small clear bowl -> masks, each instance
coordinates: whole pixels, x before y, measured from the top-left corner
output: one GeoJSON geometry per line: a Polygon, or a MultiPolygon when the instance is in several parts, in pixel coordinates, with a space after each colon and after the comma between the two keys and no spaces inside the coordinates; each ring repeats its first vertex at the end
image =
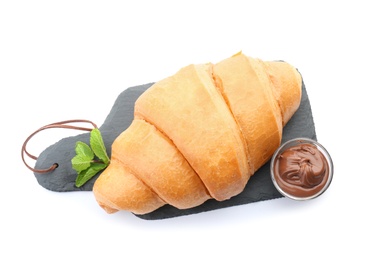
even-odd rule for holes
{"type": "Polygon", "coordinates": [[[276,189],[284,196],[291,199],[300,201],[313,199],[319,196],[325,192],[329,186],[332,180],[333,176],[333,163],[331,157],[325,148],[320,144],[316,141],[311,139],[305,138],[296,138],[288,141],[283,144],[275,151],[271,160],[271,178],[276,189]],[[294,194],[290,193],[282,188],[279,184],[275,177],[275,160],[287,149],[294,146],[298,146],[303,144],[309,144],[313,145],[322,153],[328,166],[328,178],[322,188],[318,191],[313,194],[306,196],[301,196],[294,194]]]}

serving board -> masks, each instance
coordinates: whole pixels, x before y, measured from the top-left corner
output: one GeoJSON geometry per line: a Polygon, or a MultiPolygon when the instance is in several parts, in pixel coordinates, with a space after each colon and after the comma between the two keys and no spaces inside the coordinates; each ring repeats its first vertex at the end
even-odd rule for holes
{"type": "MultiPolygon", "coordinates": [[[[50,146],[43,151],[39,156],[36,162],[35,169],[44,169],[50,167],[53,163],[57,163],[58,167],[52,172],[45,174],[34,173],[37,180],[40,185],[49,190],[61,192],[78,191],[92,191],[93,184],[99,175],[97,175],[83,186],[78,189],[75,185],[75,180],[78,174],[72,169],[71,160],[75,154],[74,150],[76,141],[81,141],[89,144],[89,133],[84,133],[79,135],[65,138],[50,146]]],[[[250,179],[243,192],[236,196],[228,200],[220,202],[211,199],[199,206],[190,209],[180,210],[169,205],[164,206],[151,213],[143,215],[136,215],[137,217],[148,220],[152,220],[169,218],[192,214],[250,203],[273,199],[282,197],[273,184],[270,175],[270,167],[269,162],[255,172],[250,179]]],[[[130,87],[124,91],[119,95],[106,119],[99,129],[101,131],[108,155],[111,156],[111,146],[116,137],[130,125],[133,119],[134,111],[134,103],[141,94],[154,83],[150,83],[138,86],[130,87]]],[[[302,82],[302,97],[300,107],[284,128],[283,133],[282,142],[299,137],[304,137],[316,140],[316,136],[315,127],[310,104],[305,85],[302,82]]]]}

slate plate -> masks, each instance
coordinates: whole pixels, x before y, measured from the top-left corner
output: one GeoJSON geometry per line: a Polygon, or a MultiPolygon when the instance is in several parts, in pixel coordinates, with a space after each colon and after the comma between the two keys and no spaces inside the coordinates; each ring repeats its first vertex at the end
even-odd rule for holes
{"type": "MultiPolygon", "coordinates": [[[[59,166],[52,172],[45,174],[34,173],[39,184],[49,190],[61,192],[70,191],[91,191],[98,174],[82,187],[78,188],[74,185],[77,174],[72,168],[71,161],[75,153],[74,149],[76,141],[82,141],[89,144],[89,133],[84,133],[79,135],[65,138],[45,149],[38,158],[36,163],[35,168],[40,169],[48,168],[54,163],[58,163],[59,166]]],[[[273,185],[270,175],[270,167],[269,162],[262,167],[252,176],[243,192],[240,194],[228,200],[221,202],[213,200],[209,200],[197,207],[185,210],[180,210],[168,205],[166,205],[151,213],[143,215],[135,215],[143,219],[150,220],[162,219],[198,213],[212,210],[283,197],[273,185]]],[[[111,145],[117,136],[129,126],[133,119],[134,110],[134,101],[147,89],[154,83],[147,84],[128,88],[119,95],[105,121],[99,128],[102,134],[104,140],[108,155],[111,156],[111,145]]],[[[315,128],[308,96],[304,84],[302,84],[302,97],[300,107],[285,127],[283,133],[282,142],[299,137],[306,137],[316,140],[315,128]]]]}

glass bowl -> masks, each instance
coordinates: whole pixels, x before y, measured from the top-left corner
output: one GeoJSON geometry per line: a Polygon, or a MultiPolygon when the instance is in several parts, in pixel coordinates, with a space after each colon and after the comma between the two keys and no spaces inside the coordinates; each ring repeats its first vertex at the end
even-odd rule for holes
{"type": "Polygon", "coordinates": [[[271,178],[277,190],[285,197],[295,200],[307,200],[315,198],[319,196],[325,192],[331,183],[333,176],[333,163],[331,157],[325,148],[315,140],[304,138],[295,138],[283,143],[274,153],[271,159],[271,178]]]}

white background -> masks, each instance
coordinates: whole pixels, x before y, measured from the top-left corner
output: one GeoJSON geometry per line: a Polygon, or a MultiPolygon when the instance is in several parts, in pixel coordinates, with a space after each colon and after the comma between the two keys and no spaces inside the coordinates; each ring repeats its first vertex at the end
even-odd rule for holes
{"type": "MultiPolygon", "coordinates": [[[[36,259],[134,259],[158,257],[170,259],[271,259],[328,259],[332,258],[389,259],[390,205],[388,189],[390,180],[388,119],[389,105],[390,70],[389,9],[385,1],[280,1],[85,1],[0,1],[1,173],[0,259],[19,259],[24,255],[36,259]],[[294,202],[285,198],[159,221],[145,221],[125,212],[109,215],[99,208],[91,192],[57,193],[46,190],[37,183],[35,177],[21,162],[20,151],[24,139],[36,129],[46,124],[66,119],[83,118],[102,124],[117,96],[128,87],[156,81],[174,73],[180,68],[191,63],[217,62],[241,50],[247,55],[267,60],[285,60],[299,69],[303,76],[311,103],[318,139],[331,154],[335,167],[335,176],[329,189],[317,199],[306,202],[294,202]]],[[[29,152],[38,155],[43,149],[64,137],[80,133],[72,131],[48,130],[34,137],[29,146],[29,152]]]]}

